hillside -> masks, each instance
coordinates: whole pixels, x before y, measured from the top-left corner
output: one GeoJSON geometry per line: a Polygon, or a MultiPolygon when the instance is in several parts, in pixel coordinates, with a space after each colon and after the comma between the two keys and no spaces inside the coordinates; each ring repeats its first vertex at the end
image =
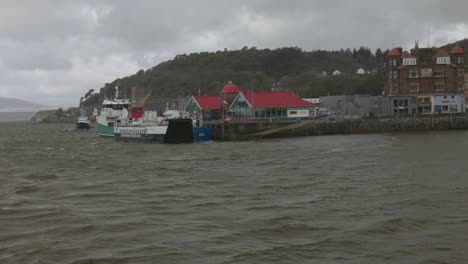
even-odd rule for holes
{"type": "Polygon", "coordinates": [[[279,83],[279,89],[291,90],[303,97],[314,97],[330,94],[380,94],[383,86],[383,76],[380,67],[383,63],[383,52],[379,49],[374,53],[368,48],[362,47],[356,50],[324,51],[325,50],[304,51],[297,47],[276,49],[260,49],[245,47],[241,50],[194,53],[177,55],[174,59],[162,63],[145,71],[140,69],[136,74],[115,80],[101,88],[98,93],[86,97],[83,104],[88,111],[93,107],[100,104],[105,97],[114,98],[115,86],[119,84],[122,89],[121,94],[131,97],[133,87],[138,98],[152,91],[152,97],[148,105],[159,110],[165,106],[166,102],[174,102],[174,98],[197,94],[208,95],[216,94],[230,80],[243,89],[270,90],[274,83],[279,83]],[[356,72],[360,67],[373,73],[358,76],[356,72]],[[343,73],[339,76],[331,76],[336,69],[343,73]],[[325,77],[322,72],[327,72],[325,77]]]}
{"type": "Polygon", "coordinates": [[[34,112],[39,110],[44,107],[44,106],[30,102],[23,100],[14,98],[10,98],[0,97],[0,112],[34,112]]]}
{"type": "MultiPolygon", "coordinates": [[[[136,74],[118,79],[100,88],[98,93],[92,94],[94,88],[82,99],[84,105],[88,112],[101,103],[104,98],[113,98],[117,84],[121,87],[121,94],[130,98],[134,87],[136,100],[151,92],[152,96],[146,108],[161,110],[168,102],[175,103],[175,98],[198,94],[207,95],[217,94],[228,81],[232,81],[243,89],[253,89],[257,91],[263,91],[270,90],[274,83],[280,85],[275,89],[290,90],[302,97],[317,97],[327,95],[350,94],[369,94],[376,95],[381,94],[384,82],[382,69],[383,63],[383,53],[379,48],[374,52],[365,47],[353,50],[327,51],[323,50],[307,51],[294,47],[270,50],[245,47],[241,50],[193,53],[177,55],[174,59],[162,63],[145,71],[140,69],[136,74]],[[356,71],[361,67],[371,74],[357,75],[356,71]],[[343,73],[338,76],[331,75],[336,69],[343,73]]],[[[468,46],[468,40],[463,40],[458,42],[445,45],[443,48],[449,49],[456,45],[468,46]]]]}

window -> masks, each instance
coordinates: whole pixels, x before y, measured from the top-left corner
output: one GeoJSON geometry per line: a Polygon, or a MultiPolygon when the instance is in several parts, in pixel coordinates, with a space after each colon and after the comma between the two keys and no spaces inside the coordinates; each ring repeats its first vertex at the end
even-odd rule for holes
{"type": "Polygon", "coordinates": [[[397,64],[397,63],[396,59],[393,59],[393,66],[396,66],[397,64]]]}
{"type": "Polygon", "coordinates": [[[433,75],[433,69],[431,68],[423,68],[425,69],[421,69],[420,72],[420,77],[424,78],[427,77],[432,77],[433,75]]]}
{"type": "Polygon", "coordinates": [[[448,64],[452,63],[450,61],[450,57],[438,57],[437,60],[437,64],[448,64]]]}
{"type": "Polygon", "coordinates": [[[397,79],[397,71],[393,71],[393,79],[397,79]]]}
{"type": "Polygon", "coordinates": [[[445,69],[435,69],[434,72],[434,77],[445,77],[445,69]]]}
{"type": "Polygon", "coordinates": [[[464,88],[464,84],[465,83],[461,82],[458,84],[458,88],[459,90],[463,90],[464,88]]]}
{"type": "Polygon", "coordinates": [[[461,64],[464,62],[464,58],[462,57],[458,57],[458,63],[461,64]]]}
{"type": "Polygon", "coordinates": [[[409,87],[409,92],[413,92],[414,93],[419,91],[419,83],[411,83],[409,87]]]}
{"type": "Polygon", "coordinates": [[[437,91],[444,91],[445,87],[444,83],[440,82],[436,83],[434,85],[434,90],[437,91]]]}
{"type": "Polygon", "coordinates": [[[404,58],[403,61],[403,65],[416,65],[416,58],[404,58]]]}
{"type": "Polygon", "coordinates": [[[419,71],[417,70],[409,70],[409,78],[418,78],[419,76],[419,71]]]}
{"type": "Polygon", "coordinates": [[[463,76],[464,70],[462,69],[458,69],[458,76],[461,76],[459,77],[463,76]]]}

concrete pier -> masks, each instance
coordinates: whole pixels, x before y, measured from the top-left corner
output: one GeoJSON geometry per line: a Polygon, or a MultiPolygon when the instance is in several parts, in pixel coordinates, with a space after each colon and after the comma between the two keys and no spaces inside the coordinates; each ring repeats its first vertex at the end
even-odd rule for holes
{"type": "Polygon", "coordinates": [[[468,113],[462,113],[458,114],[439,114],[419,115],[397,116],[382,116],[328,120],[303,121],[299,123],[267,123],[229,124],[225,126],[224,139],[218,132],[217,137],[222,140],[246,140],[268,138],[275,138],[342,134],[351,134],[374,133],[398,131],[438,130],[443,129],[468,129],[468,113]]]}

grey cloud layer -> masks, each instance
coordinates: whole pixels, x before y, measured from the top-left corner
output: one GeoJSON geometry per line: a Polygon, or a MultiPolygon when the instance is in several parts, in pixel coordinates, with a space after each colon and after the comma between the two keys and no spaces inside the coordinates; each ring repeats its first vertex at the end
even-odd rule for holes
{"type": "Polygon", "coordinates": [[[462,38],[466,35],[468,20],[465,14],[468,5],[467,1],[380,1],[358,0],[276,1],[268,0],[210,1],[206,0],[196,1],[113,0],[14,1],[0,1],[0,71],[0,96],[30,96],[46,98],[40,102],[65,100],[70,103],[90,88],[99,88],[104,83],[116,78],[133,73],[139,69],[150,67],[179,53],[238,48],[245,46],[256,46],[260,48],[275,48],[285,46],[297,46],[307,50],[320,49],[335,49],[365,45],[374,49],[378,47],[387,48],[394,44],[408,46],[418,39],[425,44],[428,30],[432,32],[432,44],[436,45],[462,38]]]}

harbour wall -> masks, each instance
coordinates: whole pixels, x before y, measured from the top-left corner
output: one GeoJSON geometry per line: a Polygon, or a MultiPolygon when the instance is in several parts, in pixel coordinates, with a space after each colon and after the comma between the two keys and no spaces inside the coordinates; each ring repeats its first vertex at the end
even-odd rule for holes
{"type": "Polygon", "coordinates": [[[461,113],[459,114],[439,114],[419,115],[397,116],[381,116],[367,117],[348,119],[303,121],[300,123],[271,123],[263,122],[243,124],[229,124],[229,126],[225,126],[224,137],[222,136],[220,127],[214,131],[215,138],[227,140],[245,140],[267,138],[276,138],[343,134],[354,134],[405,131],[441,130],[448,129],[468,129],[468,113],[461,113]]]}

